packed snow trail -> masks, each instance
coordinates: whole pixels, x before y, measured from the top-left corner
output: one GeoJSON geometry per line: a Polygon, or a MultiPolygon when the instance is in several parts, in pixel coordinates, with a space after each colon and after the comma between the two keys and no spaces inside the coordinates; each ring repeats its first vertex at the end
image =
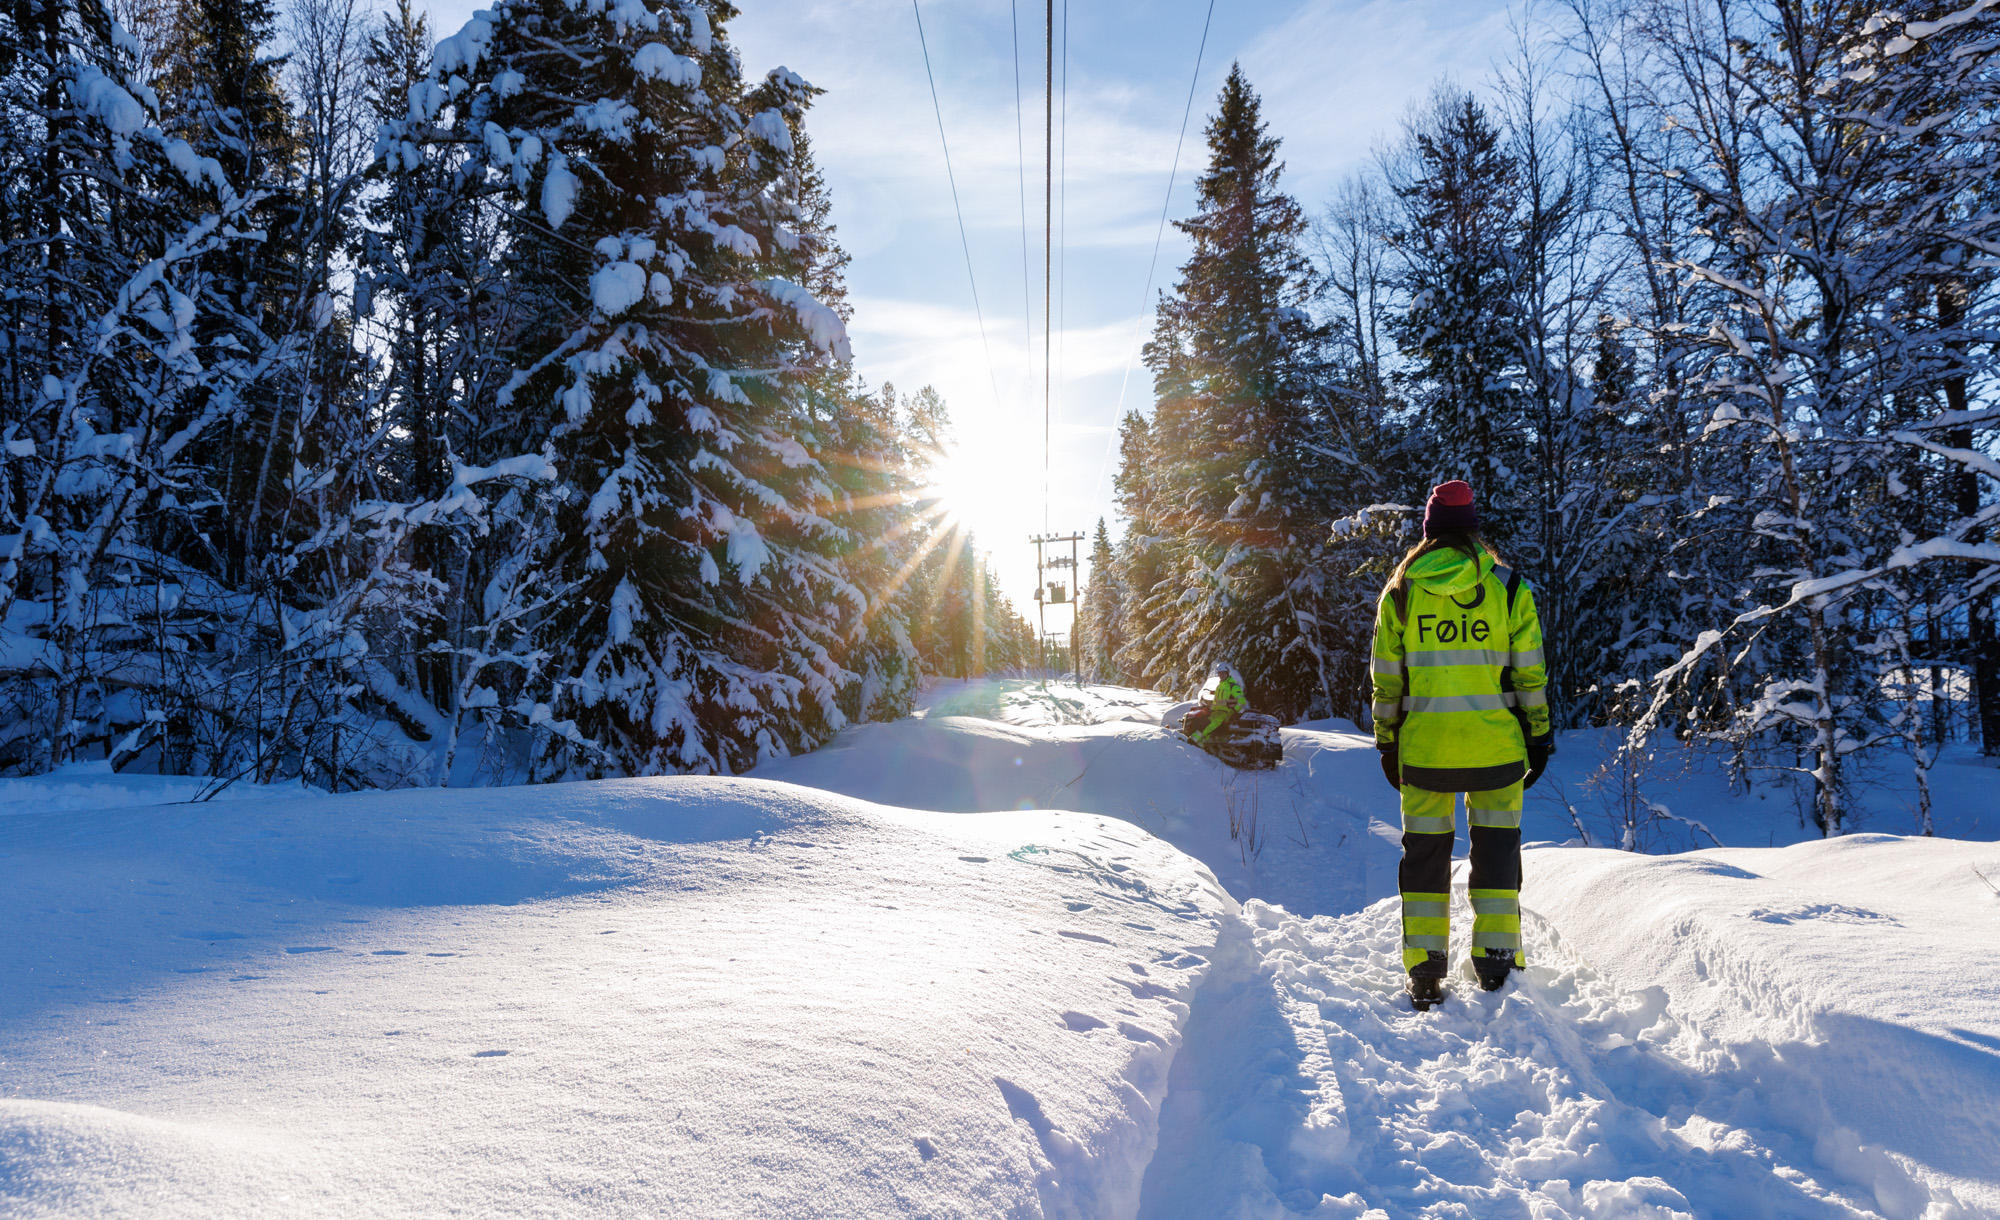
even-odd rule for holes
{"type": "MultiPolygon", "coordinates": [[[[867,752],[881,767],[836,764],[830,751],[764,769],[898,803],[927,796],[947,808],[1074,807],[1133,819],[1210,864],[1243,906],[1223,932],[1176,1057],[1139,1213],[1146,1217],[1425,1216],[1880,1216],[1929,1220],[1999,1214],[2000,989],[1981,959],[2000,938],[2000,901],[1983,903],[1965,850],[1983,846],[2000,876],[2000,847],[1861,835],[1827,844],[1672,857],[1546,848],[1528,851],[1524,925],[1531,968],[1500,994],[1478,992],[1461,945],[1446,1006],[1420,1015],[1403,1004],[1395,891],[1395,796],[1382,785],[1370,741],[1337,722],[1286,732],[1286,763],[1270,777],[1235,775],[1157,729],[1173,705],[1133,691],[979,682],[935,691],[925,720],[862,728],[837,747],[867,752]],[[1230,811],[1260,797],[1266,820],[1261,855],[1229,836],[1230,811]],[[1555,912],[1590,956],[1559,935],[1537,904],[1555,912]],[[1705,879],[1736,887],[1722,895],[1689,887],[1705,879]],[[1937,997],[1940,966],[1959,994],[1937,997]],[[1770,877],[1722,860],[1757,861],[1770,877]],[[1871,905],[1826,901],[1838,892],[1871,905]]],[[[1549,810],[1530,805],[1529,838],[1549,836],[1549,810]]],[[[1460,860],[1455,927],[1470,927],[1460,860]]],[[[1954,777],[1970,799],[1985,775],[1954,777]]]]}
{"type": "Polygon", "coordinates": [[[965,812],[1038,809],[1076,810],[1113,816],[1140,826],[1207,864],[1232,895],[1255,896],[1302,914],[1355,910],[1394,888],[1400,833],[1378,817],[1379,764],[1344,722],[1327,722],[1328,732],[1285,730],[1285,764],[1274,772],[1236,772],[1160,727],[1184,706],[1156,693],[1011,681],[948,684],[933,690],[916,718],[853,728],[817,752],[764,765],[755,774],[893,806],[965,812]]]}
{"type": "MultiPolygon", "coordinates": [[[[1620,989],[1554,942],[1540,920],[1526,921],[1532,969],[1501,994],[1479,993],[1460,960],[1451,998],[1435,1012],[1418,1015],[1399,1002],[1395,906],[1386,902],[1352,915],[1301,921],[1255,901],[1244,905],[1249,943],[1226,933],[1217,968],[1196,1004],[1161,1117],[1162,1131],[1140,1214],[1151,1216],[1871,1216],[1991,1215],[1992,1193],[1939,1174],[1929,1184],[1878,1143],[1869,1146],[1820,1106],[1823,1093],[1880,1083],[1869,1072],[1824,1080],[1829,1054],[1850,1072],[1867,1052],[1832,1045],[1804,1063],[1786,1062],[1808,1045],[1724,1049],[1668,1013],[1664,992],[1620,989]]],[[[1937,1098],[1951,1113],[1927,1116],[1922,1101],[1898,1107],[1911,1128],[1889,1140],[1991,1185],[1993,1064],[1974,1077],[1983,1084],[1937,1098]]],[[[1926,1089],[1950,1079],[1925,1075],[1926,1089]]]]}

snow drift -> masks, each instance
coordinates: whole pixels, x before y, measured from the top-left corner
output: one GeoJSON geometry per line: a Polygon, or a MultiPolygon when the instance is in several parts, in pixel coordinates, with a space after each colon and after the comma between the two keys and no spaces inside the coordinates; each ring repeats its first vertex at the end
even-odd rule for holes
{"type": "Polygon", "coordinates": [[[658,1214],[662,1215],[1129,1214],[1135,1204],[1178,1034],[1228,903],[1202,867],[1132,826],[1082,814],[925,815],[756,780],[661,780],[0,816],[0,921],[13,931],[0,954],[0,1209],[14,1215],[658,1214]]]}
{"type": "Polygon", "coordinates": [[[1555,930],[1568,960],[1588,963],[1609,982],[1651,997],[1646,1007],[1664,1019],[1634,1037],[1711,1080],[1732,1082],[1737,1096],[1715,1092],[1689,1109],[1712,1116],[1753,1114],[1772,1127],[1806,1133],[1812,1160],[1888,1217],[2000,1213],[2000,984],[1992,969],[2000,934],[2000,897],[1984,878],[2000,879],[2000,844],[1862,834],[1774,849],[1715,849],[1669,858],[1610,851],[1541,851],[1527,854],[1524,900],[1555,930]]]}

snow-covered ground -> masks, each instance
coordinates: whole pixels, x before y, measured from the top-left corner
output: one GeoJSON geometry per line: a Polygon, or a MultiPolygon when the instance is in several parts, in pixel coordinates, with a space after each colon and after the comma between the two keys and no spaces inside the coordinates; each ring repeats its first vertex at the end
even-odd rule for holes
{"type": "MultiPolygon", "coordinates": [[[[1553,845],[1528,851],[1527,976],[1496,996],[1475,991],[1460,948],[1453,1000],[1421,1016],[1398,1002],[1395,808],[1367,739],[1337,721],[1285,731],[1285,765],[1261,777],[1230,772],[1159,730],[1172,702],[1141,691],[992,681],[939,686],[917,719],[851,730],[822,752],[762,767],[756,779],[621,781],[527,789],[311,796],[234,787],[225,802],[185,804],[184,784],[87,771],[0,786],[0,1143],[0,1212],[9,1215],[508,1214],[1066,1216],[2000,1216],[1999,890],[2000,814],[1990,766],[1956,756],[1934,774],[1941,840],[1869,834],[1812,842],[1781,787],[1737,796],[1710,770],[1658,780],[1648,793],[1732,846],[1666,857],[1553,845]]],[[[1529,807],[1529,839],[1575,839],[1560,792],[1601,842],[1582,780],[1601,741],[1579,734],[1529,807]]],[[[1907,797],[1885,776],[1861,827],[1907,831],[1907,797]]]]}
{"type": "Polygon", "coordinates": [[[25,810],[0,820],[6,937],[0,960],[0,1211],[10,1215],[797,1215],[1130,1213],[1148,1157],[1172,1048],[1228,903],[1198,864],[1127,824],[1085,814],[950,816],[905,812],[762,781],[667,780],[44,813],[25,810]]]}

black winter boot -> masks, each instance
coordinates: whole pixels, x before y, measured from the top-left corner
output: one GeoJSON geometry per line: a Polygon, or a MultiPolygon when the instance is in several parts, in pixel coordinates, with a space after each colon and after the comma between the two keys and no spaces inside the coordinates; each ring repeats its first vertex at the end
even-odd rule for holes
{"type": "Polygon", "coordinates": [[[1474,955],[1473,964],[1481,988],[1488,992],[1500,990],[1515,967],[1515,954],[1510,951],[1488,949],[1474,955]]]}
{"type": "Polygon", "coordinates": [[[1444,981],[1447,971],[1447,960],[1445,954],[1435,950],[1429,950],[1425,961],[1411,967],[1409,971],[1408,992],[1413,1009],[1420,1012],[1429,1010],[1444,999],[1444,981]]]}

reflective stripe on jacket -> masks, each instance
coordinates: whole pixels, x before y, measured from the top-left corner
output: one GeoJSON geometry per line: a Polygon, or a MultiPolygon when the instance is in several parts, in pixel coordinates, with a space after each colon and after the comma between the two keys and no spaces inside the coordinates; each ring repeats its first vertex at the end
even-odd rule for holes
{"type": "Polygon", "coordinates": [[[1526,758],[1524,731],[1538,736],[1550,732],[1542,635],[1531,587],[1517,581],[1510,612],[1507,585],[1512,575],[1483,553],[1474,558],[1448,546],[1419,556],[1406,570],[1400,607],[1393,584],[1378,601],[1372,663],[1372,710],[1378,742],[1396,744],[1404,782],[1432,791],[1479,791],[1502,788],[1522,777],[1526,758]]]}

